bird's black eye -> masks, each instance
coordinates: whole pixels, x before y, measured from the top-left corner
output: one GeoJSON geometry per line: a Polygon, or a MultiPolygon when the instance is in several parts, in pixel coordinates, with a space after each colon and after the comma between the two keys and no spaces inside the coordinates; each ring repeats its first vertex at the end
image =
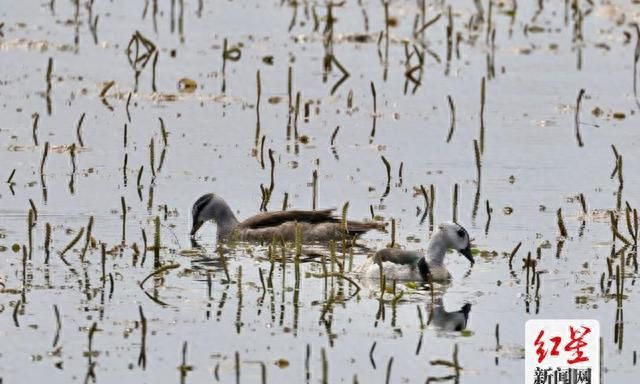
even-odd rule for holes
{"type": "Polygon", "coordinates": [[[459,229],[457,232],[458,236],[462,238],[464,238],[466,233],[464,229],[459,229]]]}

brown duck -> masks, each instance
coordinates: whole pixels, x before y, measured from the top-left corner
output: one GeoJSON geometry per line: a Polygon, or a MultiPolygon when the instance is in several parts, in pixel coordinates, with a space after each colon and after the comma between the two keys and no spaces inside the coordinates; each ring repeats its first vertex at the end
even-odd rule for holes
{"type": "MultiPolygon", "coordinates": [[[[207,221],[212,220],[217,224],[217,237],[222,240],[233,239],[241,241],[271,241],[274,237],[279,240],[294,241],[296,224],[300,229],[302,242],[339,240],[343,237],[344,229],[340,218],[335,216],[332,209],[313,211],[294,210],[288,211],[278,211],[261,213],[239,222],[226,202],[220,197],[210,192],[200,197],[194,204],[192,210],[193,223],[191,231],[191,237],[195,236],[199,228],[207,221]]],[[[363,234],[372,229],[384,230],[385,224],[372,222],[346,221],[346,230],[348,237],[356,237],[363,234]]]]}

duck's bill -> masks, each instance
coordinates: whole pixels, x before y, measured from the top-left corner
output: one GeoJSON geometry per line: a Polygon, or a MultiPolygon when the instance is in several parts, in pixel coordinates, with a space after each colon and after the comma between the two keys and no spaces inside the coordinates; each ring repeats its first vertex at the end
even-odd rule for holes
{"type": "Polygon", "coordinates": [[[470,246],[468,246],[464,249],[458,251],[471,263],[472,267],[474,263],[474,260],[473,255],[472,255],[470,246]]]}
{"type": "Polygon", "coordinates": [[[202,225],[204,223],[200,222],[194,222],[191,230],[190,235],[191,237],[195,237],[196,234],[199,229],[202,225]]]}

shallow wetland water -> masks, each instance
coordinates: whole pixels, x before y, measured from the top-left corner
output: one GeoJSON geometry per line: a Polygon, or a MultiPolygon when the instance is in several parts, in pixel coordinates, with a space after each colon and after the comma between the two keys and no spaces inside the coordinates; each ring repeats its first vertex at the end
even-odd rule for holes
{"type": "Polygon", "coordinates": [[[638,107],[634,93],[634,54],[640,35],[634,24],[640,17],[640,6],[629,1],[425,1],[343,1],[154,1],[0,1],[0,378],[0,383],[50,382],[148,383],[257,382],[408,382],[515,383],[524,380],[524,323],[531,318],[596,318],[601,326],[605,382],[630,383],[637,376],[636,353],[640,344],[634,209],[640,207],[638,107]],[[348,208],[349,217],[387,221],[389,233],[368,233],[351,252],[338,244],[334,261],[328,247],[304,245],[298,266],[293,243],[269,253],[269,244],[216,245],[215,225],[204,225],[194,245],[189,240],[192,202],[205,192],[219,193],[242,219],[266,209],[297,208],[348,208]],[[460,255],[451,252],[446,261],[454,280],[448,285],[389,284],[381,300],[378,281],[362,281],[352,272],[372,251],[391,243],[391,220],[395,220],[395,244],[412,250],[426,247],[431,224],[455,218],[472,234],[476,262],[472,269],[460,255]],[[459,309],[470,303],[469,319],[463,331],[443,329],[437,318],[459,309]],[[617,217],[618,238],[613,236],[612,219],[617,217]]]}

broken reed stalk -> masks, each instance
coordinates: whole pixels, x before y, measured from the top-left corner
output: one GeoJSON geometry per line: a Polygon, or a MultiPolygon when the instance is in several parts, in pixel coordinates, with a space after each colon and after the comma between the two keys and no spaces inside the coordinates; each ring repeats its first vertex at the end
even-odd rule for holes
{"type": "Polygon", "coordinates": [[[6,183],[11,185],[12,184],[13,184],[12,180],[16,172],[16,171],[15,167],[10,174],[10,175],[7,180],[6,183]]]}
{"type": "Polygon", "coordinates": [[[585,198],[583,193],[580,193],[579,196],[579,202],[580,202],[583,213],[585,216],[588,212],[588,211],[585,198]]]}
{"type": "MultiPolygon", "coordinates": [[[[389,360],[387,365],[386,376],[385,384],[389,384],[391,382],[390,380],[392,364],[393,364],[394,357],[392,355],[389,360]]],[[[399,294],[402,295],[402,292],[399,294]]]]}
{"type": "Polygon", "coordinates": [[[93,226],[94,222],[94,217],[90,215],[89,221],[87,227],[85,243],[82,252],[80,256],[80,259],[83,263],[87,251],[91,243],[92,231],[93,226]]]}
{"type": "Polygon", "coordinates": [[[168,144],[168,134],[166,129],[165,124],[162,118],[160,116],[159,118],[161,133],[163,141],[163,145],[165,148],[168,144]]]}
{"type": "Polygon", "coordinates": [[[275,166],[274,151],[271,149],[269,149],[268,152],[270,163],[271,168],[270,173],[270,185],[269,190],[270,194],[273,191],[274,187],[274,178],[275,166]]]}
{"type": "Polygon", "coordinates": [[[297,92],[296,94],[294,112],[294,136],[297,141],[298,135],[298,128],[297,130],[298,125],[297,125],[300,108],[301,93],[297,92]]]}
{"type": "Polygon", "coordinates": [[[382,155],[381,158],[385,166],[387,177],[387,185],[389,185],[391,180],[391,166],[388,160],[382,155]]]}
{"type": "Polygon", "coordinates": [[[430,202],[428,194],[424,185],[420,185],[420,190],[424,198],[425,202],[425,209],[424,207],[425,213],[429,211],[430,202]]]}
{"type": "Polygon", "coordinates": [[[78,143],[80,147],[84,147],[84,145],[81,133],[81,128],[86,115],[86,113],[83,113],[79,119],[79,120],[76,127],[76,134],[78,143]]]}
{"type": "Polygon", "coordinates": [[[61,257],[73,247],[80,239],[84,233],[85,229],[83,226],[80,230],[67,246],[61,251],[60,250],[59,254],[61,257]]]}
{"type": "Polygon", "coordinates": [[[631,245],[633,243],[629,240],[619,232],[618,227],[618,218],[614,212],[613,211],[609,211],[610,221],[613,237],[613,241],[617,238],[627,245],[631,245]]]}
{"type": "Polygon", "coordinates": [[[256,111],[256,143],[259,138],[260,132],[260,112],[261,90],[261,81],[260,70],[256,70],[256,86],[257,90],[256,111]]]}
{"type": "Polygon", "coordinates": [[[636,103],[640,108],[640,101],[638,100],[637,87],[637,82],[638,72],[637,67],[640,60],[640,28],[638,24],[634,21],[633,26],[635,27],[637,39],[636,40],[636,44],[634,52],[633,76],[633,92],[636,103]]]}
{"type": "Polygon", "coordinates": [[[144,290],[143,286],[146,281],[152,277],[156,275],[161,274],[167,271],[181,267],[179,263],[168,263],[168,264],[160,266],[148,275],[139,283],[139,287],[144,290]]]}
{"type": "Polygon", "coordinates": [[[347,214],[349,206],[349,201],[346,201],[342,208],[341,222],[342,232],[341,237],[343,253],[345,251],[346,247],[346,239],[349,233],[347,214]]]}
{"type": "Polygon", "coordinates": [[[396,222],[395,218],[392,218],[391,221],[391,241],[389,246],[390,248],[394,248],[395,247],[396,239],[396,222]]]}
{"type": "Polygon", "coordinates": [[[477,140],[474,140],[474,150],[476,167],[477,175],[477,180],[478,186],[480,185],[481,177],[481,153],[482,151],[477,140]]]}
{"type": "Polygon", "coordinates": [[[335,140],[337,135],[340,128],[340,126],[336,126],[336,127],[331,136],[330,143],[330,144],[332,148],[335,144],[335,140]]]}
{"type": "Polygon", "coordinates": [[[373,99],[373,111],[374,115],[377,115],[377,100],[375,86],[373,81],[371,81],[370,84],[371,91],[373,99]]]}
{"type": "Polygon", "coordinates": [[[122,216],[121,243],[124,247],[125,244],[126,238],[126,223],[127,209],[126,205],[125,198],[124,196],[121,196],[121,208],[122,216]]]}
{"type": "Polygon", "coordinates": [[[317,170],[314,170],[312,174],[312,209],[316,211],[318,198],[317,199],[318,187],[318,174],[317,170]]]}
{"type": "Polygon", "coordinates": [[[557,221],[560,233],[560,236],[566,238],[567,236],[567,232],[562,216],[561,208],[560,207],[557,211],[557,221]]]}
{"type": "Polygon", "coordinates": [[[129,92],[128,96],[126,101],[125,108],[126,113],[128,122],[131,123],[131,117],[129,109],[131,99],[132,95],[132,92],[129,92]]]}
{"type": "Polygon", "coordinates": [[[138,360],[138,366],[142,366],[144,370],[146,367],[146,345],[147,325],[147,321],[144,315],[143,310],[141,305],[139,305],[139,310],[141,330],[141,341],[140,352],[138,360]]]}
{"type": "Polygon", "coordinates": [[[296,287],[299,287],[300,281],[300,260],[302,252],[302,237],[301,228],[296,221],[294,229],[295,241],[295,253],[294,262],[295,270],[294,268],[295,276],[295,283],[296,287]]]}
{"type": "Polygon", "coordinates": [[[286,192],[284,192],[284,194],[282,206],[282,211],[286,211],[288,203],[288,193],[286,192]]]}
{"type": "Polygon", "coordinates": [[[50,223],[46,223],[45,226],[45,239],[44,243],[45,255],[45,264],[49,263],[50,254],[51,234],[51,227],[50,223]]]}
{"type": "Polygon", "coordinates": [[[490,222],[491,222],[491,217],[492,209],[490,206],[490,204],[488,198],[485,202],[485,204],[487,215],[487,219],[485,227],[485,233],[488,234],[490,222]]]}
{"type": "Polygon", "coordinates": [[[37,133],[39,119],[39,115],[37,112],[32,115],[33,120],[32,129],[32,133],[33,141],[35,146],[38,146],[38,142],[37,133]]]}
{"type": "Polygon", "coordinates": [[[260,147],[260,164],[262,169],[265,169],[264,156],[264,146],[266,138],[266,135],[262,135],[262,137],[260,147]]]}
{"type": "Polygon", "coordinates": [[[41,161],[40,168],[40,172],[41,178],[44,174],[44,169],[46,160],[48,155],[49,147],[49,141],[45,142],[45,146],[43,151],[43,155],[41,161]]]}
{"type": "Polygon", "coordinates": [[[126,187],[128,183],[128,179],[127,174],[128,170],[127,165],[128,167],[128,153],[125,153],[122,170],[123,172],[123,182],[125,187],[126,187]]]}
{"type": "Polygon", "coordinates": [[[143,166],[140,166],[137,176],[137,189],[140,190],[142,189],[141,180],[142,175],[143,171],[143,166]]]}
{"type": "Polygon", "coordinates": [[[15,305],[12,315],[13,320],[16,327],[20,327],[19,326],[18,316],[19,310],[22,304],[22,300],[18,300],[15,305]]]}
{"type": "Polygon", "coordinates": [[[152,91],[155,92],[157,91],[156,82],[156,71],[159,53],[160,52],[156,51],[153,58],[152,63],[152,91]]]}
{"type": "Polygon", "coordinates": [[[154,233],[154,268],[159,268],[161,264],[160,259],[160,249],[161,245],[160,232],[160,220],[159,216],[155,216],[154,221],[155,228],[154,233]]]}
{"type": "Polygon", "coordinates": [[[325,348],[321,348],[322,368],[322,383],[324,384],[328,384],[328,368],[329,364],[327,358],[325,348]]]}
{"type": "Polygon", "coordinates": [[[72,167],[72,171],[71,173],[72,175],[75,174],[76,170],[76,164],[75,157],[76,145],[77,144],[73,143],[69,146],[69,151],[71,162],[72,167]]]}
{"type": "Polygon", "coordinates": [[[457,223],[458,203],[458,197],[459,187],[457,183],[455,183],[454,186],[453,193],[452,220],[455,223],[457,223]]]}
{"type": "Polygon", "coordinates": [[[154,138],[152,137],[150,141],[149,148],[150,162],[150,166],[152,174],[152,178],[155,179],[156,175],[155,166],[155,157],[154,142],[154,138]]]}
{"type": "Polygon", "coordinates": [[[486,100],[485,95],[485,77],[482,77],[481,84],[480,105],[481,103],[480,110],[480,135],[479,139],[480,143],[480,153],[484,153],[484,149],[485,127],[484,119],[485,103],[486,100]]]}
{"type": "Polygon", "coordinates": [[[449,132],[447,136],[446,142],[449,143],[452,138],[455,128],[456,123],[455,112],[455,106],[452,97],[449,95],[447,95],[448,102],[450,110],[450,127],[449,132]]]}
{"type": "Polygon", "coordinates": [[[100,243],[101,247],[101,279],[103,287],[106,283],[106,244],[103,242],[100,243]]]}
{"type": "Polygon", "coordinates": [[[434,218],[435,196],[435,188],[434,184],[430,184],[429,189],[429,211],[428,215],[429,219],[429,225],[430,231],[433,229],[434,225],[434,218]]]}
{"type": "Polygon", "coordinates": [[[574,119],[575,133],[577,141],[579,147],[583,147],[583,143],[582,138],[580,132],[580,123],[579,119],[581,102],[585,92],[585,90],[581,88],[577,97],[575,113],[574,119]]]}
{"type": "Polygon", "coordinates": [[[446,27],[446,38],[447,42],[446,51],[446,60],[445,75],[448,75],[449,71],[452,54],[453,36],[453,29],[454,25],[453,23],[452,8],[449,4],[447,7],[448,23],[446,27]]]}
{"type": "Polygon", "coordinates": [[[511,252],[509,258],[509,267],[511,270],[512,266],[512,263],[513,259],[520,248],[522,244],[522,242],[519,242],[514,248],[511,252]]]}
{"type": "Polygon", "coordinates": [[[49,56],[48,60],[46,76],[46,93],[49,94],[51,90],[52,86],[51,80],[52,76],[53,64],[53,58],[49,56]]]}

